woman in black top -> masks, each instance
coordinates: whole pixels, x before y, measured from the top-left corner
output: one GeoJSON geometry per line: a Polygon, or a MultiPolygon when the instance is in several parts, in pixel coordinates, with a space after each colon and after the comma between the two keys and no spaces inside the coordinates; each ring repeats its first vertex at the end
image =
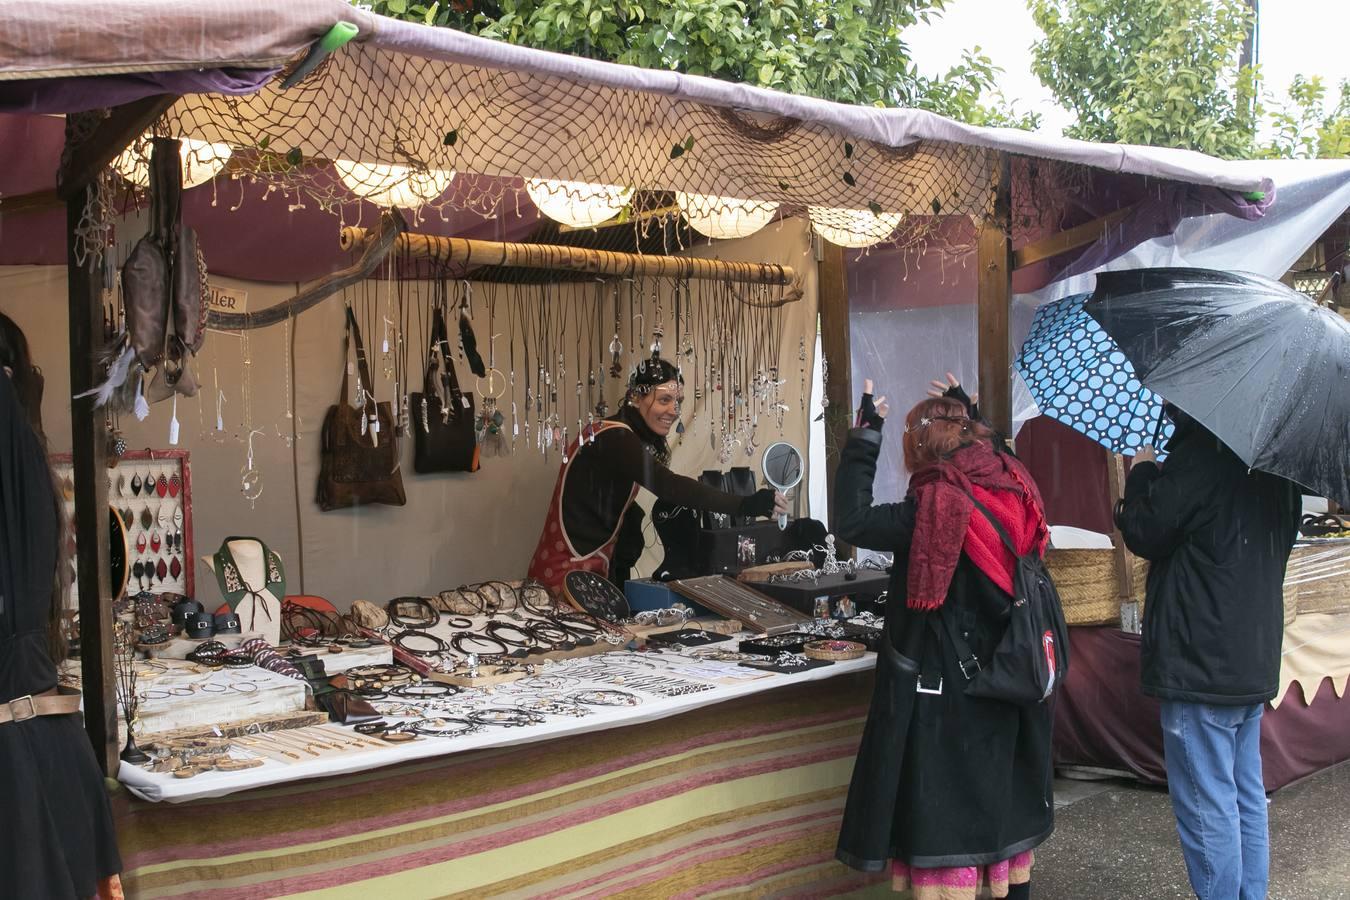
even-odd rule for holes
{"type": "Polygon", "coordinates": [[[630,378],[625,401],[617,414],[585,429],[579,439],[567,449],[544,527],[528,573],[558,595],[566,572],[581,569],[603,574],[619,583],[642,551],[639,510],[631,506],[640,486],[673,505],[743,516],[766,516],[786,511],[786,499],[767,487],[750,496],[731,495],[669,470],[670,451],[665,438],[678,420],[683,395],[682,380],[676,367],[658,357],[641,362],[630,378]]]}
{"type": "Polygon", "coordinates": [[[24,335],[11,320],[0,314],[0,551],[0,805],[9,832],[0,842],[0,895],[29,898],[90,898],[113,889],[121,864],[104,782],[78,714],[42,714],[28,699],[48,704],[57,690],[56,662],[63,654],[58,629],[62,601],[56,578],[60,557],[60,507],[47,460],[40,425],[41,373],[32,365],[24,335]]]}

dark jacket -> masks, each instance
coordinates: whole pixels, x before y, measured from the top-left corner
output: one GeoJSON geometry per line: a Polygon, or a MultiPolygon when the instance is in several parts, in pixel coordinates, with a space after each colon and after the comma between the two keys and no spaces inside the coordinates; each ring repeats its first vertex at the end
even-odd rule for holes
{"type": "MultiPolygon", "coordinates": [[[[835,482],[833,531],[839,538],[860,547],[894,554],[886,604],[885,637],[879,649],[875,688],[848,795],[836,856],[844,863],[865,871],[881,871],[892,858],[920,867],[972,866],[996,862],[1041,844],[1053,830],[1050,703],[1028,708],[965,696],[956,655],[940,636],[938,613],[916,612],[906,607],[908,557],[915,528],[916,504],[911,497],[900,503],[873,505],[873,485],[882,436],[879,431],[856,429],[842,451],[835,482]],[[920,676],[926,688],[942,687],[940,693],[917,693],[920,676]]],[[[976,655],[986,661],[1004,632],[1011,598],[962,553],[944,602],[976,655]]]]}
{"type": "Polygon", "coordinates": [[[1183,417],[1168,447],[1170,454],[1164,466],[1148,463],[1136,465],[1130,473],[1116,519],[1129,550],[1151,562],[1143,617],[1142,692],[1162,699],[1225,705],[1248,705],[1273,699],[1278,687],[1283,627],[1282,590],[1287,560],[1297,533],[1302,494],[1295,484],[1277,476],[1250,470],[1232,451],[1202,426],[1183,417]]]}

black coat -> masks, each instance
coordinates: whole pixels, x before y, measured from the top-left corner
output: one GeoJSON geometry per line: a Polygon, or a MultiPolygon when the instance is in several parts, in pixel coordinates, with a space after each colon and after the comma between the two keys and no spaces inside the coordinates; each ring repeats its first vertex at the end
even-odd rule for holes
{"type": "MultiPolygon", "coordinates": [[[[875,688],[848,795],[837,851],[839,860],[864,871],[881,871],[892,858],[920,867],[972,866],[996,862],[1041,844],[1053,830],[1051,739],[1052,706],[1024,707],[965,696],[956,655],[939,634],[938,613],[915,612],[906,607],[908,556],[915,525],[916,506],[911,497],[900,503],[872,505],[872,489],[880,447],[880,432],[856,429],[843,450],[835,484],[833,530],[840,538],[856,546],[894,554],[886,608],[886,636],[879,653],[875,688]],[[921,673],[926,688],[941,679],[941,694],[916,692],[921,673]]],[[[962,553],[945,600],[974,653],[986,660],[1004,633],[1011,598],[962,553]]]]}
{"type": "MultiPolygon", "coordinates": [[[[0,897],[70,900],[95,896],[99,880],[121,870],[110,805],[102,776],[79,714],[43,716],[0,725],[0,817],[8,828],[0,840],[0,897]]],[[[47,628],[57,556],[59,525],[55,494],[43,448],[20,407],[10,379],[0,372],[0,703],[29,694],[36,695],[57,686],[57,671],[48,650],[47,628]]]]}
{"type": "Polygon", "coordinates": [[[1141,668],[1143,692],[1161,699],[1227,705],[1245,705],[1268,701],[1277,693],[1283,630],[1282,593],[1286,564],[1297,533],[1302,494],[1295,484],[1274,475],[1250,470],[1232,451],[1201,426],[1183,418],[1168,448],[1171,454],[1163,467],[1150,463],[1136,465],[1130,473],[1116,519],[1128,549],[1151,562],[1144,606],[1141,668]]]}

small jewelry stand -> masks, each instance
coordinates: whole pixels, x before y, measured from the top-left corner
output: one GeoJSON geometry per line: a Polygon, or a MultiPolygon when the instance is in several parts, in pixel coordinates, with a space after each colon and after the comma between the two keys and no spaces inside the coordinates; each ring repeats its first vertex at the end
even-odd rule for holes
{"type": "Polygon", "coordinates": [[[122,622],[116,622],[114,634],[114,665],[117,697],[122,709],[127,731],[127,742],[119,757],[123,761],[138,765],[149,761],[150,757],[136,746],[134,734],[139,704],[135,658],[136,650],[133,630],[122,622]]]}

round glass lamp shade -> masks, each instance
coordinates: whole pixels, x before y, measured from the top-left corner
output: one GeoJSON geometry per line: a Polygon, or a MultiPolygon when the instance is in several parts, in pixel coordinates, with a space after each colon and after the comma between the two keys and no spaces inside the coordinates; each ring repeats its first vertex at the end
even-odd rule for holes
{"type": "Polygon", "coordinates": [[[821,237],[839,246],[851,248],[865,248],[889,238],[903,219],[903,213],[875,213],[869,210],[809,207],[808,214],[814,228],[821,237]]]}
{"type": "Polygon", "coordinates": [[[631,188],[613,185],[543,179],[529,179],[526,183],[526,191],[531,200],[542,213],[554,221],[577,228],[593,227],[614,218],[628,203],[633,192],[631,188]]]}
{"type": "Polygon", "coordinates": [[[334,166],[342,182],[352,193],[382,207],[416,208],[439,198],[451,184],[455,175],[454,170],[420,169],[400,165],[358,163],[340,159],[334,161],[334,166]]]}
{"type": "Polygon", "coordinates": [[[779,203],[746,200],[715,195],[706,195],[676,191],[677,202],[686,219],[695,230],[709,238],[720,239],[732,239],[746,237],[756,232],[771,222],[778,209],[779,203]]]}
{"type": "MultiPolygon", "coordinates": [[[[232,148],[226,143],[214,143],[192,138],[181,138],[180,143],[180,155],[182,159],[183,188],[188,189],[210,181],[222,170],[232,153],[232,148]]],[[[150,143],[148,139],[137,141],[113,160],[112,165],[117,172],[130,182],[142,188],[148,188],[150,184],[149,167],[150,143]]]]}

